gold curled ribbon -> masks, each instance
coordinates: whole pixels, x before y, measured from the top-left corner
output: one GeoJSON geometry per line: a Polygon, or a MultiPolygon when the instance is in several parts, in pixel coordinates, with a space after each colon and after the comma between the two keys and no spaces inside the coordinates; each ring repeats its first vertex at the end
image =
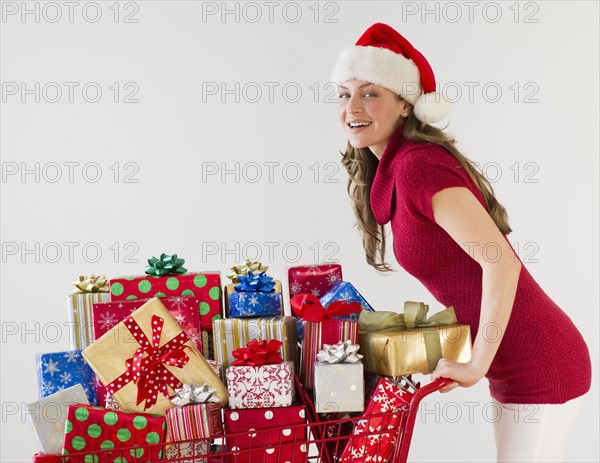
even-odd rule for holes
{"type": "Polygon", "coordinates": [[[231,267],[232,272],[227,275],[227,278],[231,279],[233,283],[239,283],[239,276],[247,276],[249,271],[256,275],[256,274],[265,272],[268,270],[268,266],[264,266],[261,262],[252,262],[247,259],[245,263],[235,265],[231,267]]]}
{"type": "Polygon", "coordinates": [[[78,280],[71,283],[77,288],[72,291],[72,294],[81,293],[108,293],[109,291],[108,280],[103,276],[96,276],[92,274],[88,276],[79,276],[78,280]]]}
{"type": "Polygon", "coordinates": [[[453,305],[427,318],[429,306],[421,302],[405,301],[403,313],[399,313],[387,311],[381,311],[373,312],[362,310],[358,320],[360,331],[380,331],[390,329],[412,329],[420,327],[457,324],[457,320],[453,305]]]}

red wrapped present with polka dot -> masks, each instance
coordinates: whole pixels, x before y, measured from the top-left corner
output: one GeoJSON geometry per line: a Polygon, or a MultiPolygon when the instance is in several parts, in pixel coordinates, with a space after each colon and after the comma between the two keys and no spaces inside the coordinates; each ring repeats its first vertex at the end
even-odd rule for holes
{"type": "Polygon", "coordinates": [[[220,272],[187,272],[182,274],[171,273],[163,276],[148,275],[120,277],[109,279],[111,301],[120,301],[140,299],[189,296],[193,296],[200,299],[199,307],[202,329],[212,331],[212,320],[222,316],[222,296],[220,272]]]}
{"type": "Polygon", "coordinates": [[[69,463],[99,461],[100,456],[103,462],[111,463],[134,461],[138,463],[159,461],[162,457],[163,446],[150,444],[158,444],[165,441],[166,425],[164,417],[157,415],[113,410],[81,404],[77,404],[68,406],[62,455],[69,455],[69,463]]]}
{"type": "Polygon", "coordinates": [[[228,452],[233,452],[227,462],[236,463],[306,463],[308,454],[306,412],[304,405],[296,405],[291,407],[275,408],[224,410],[224,423],[227,437],[226,442],[228,452]]]}

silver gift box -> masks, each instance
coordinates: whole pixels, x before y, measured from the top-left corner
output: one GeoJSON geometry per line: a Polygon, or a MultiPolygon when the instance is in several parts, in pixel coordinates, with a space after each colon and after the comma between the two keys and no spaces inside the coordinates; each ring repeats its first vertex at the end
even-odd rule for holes
{"type": "Polygon", "coordinates": [[[363,365],[361,362],[353,363],[341,363],[331,364],[316,362],[314,368],[314,400],[317,413],[354,412],[360,412],[364,411],[364,386],[363,365]]]}

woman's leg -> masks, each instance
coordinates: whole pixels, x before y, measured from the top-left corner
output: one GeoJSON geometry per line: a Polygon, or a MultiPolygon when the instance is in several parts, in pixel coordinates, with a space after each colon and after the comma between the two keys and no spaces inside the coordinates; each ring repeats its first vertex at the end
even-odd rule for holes
{"type": "Polygon", "coordinates": [[[499,419],[494,422],[494,430],[497,452],[497,462],[563,462],[569,436],[585,396],[584,395],[562,404],[501,404],[492,398],[493,403],[500,414],[499,419]]]}

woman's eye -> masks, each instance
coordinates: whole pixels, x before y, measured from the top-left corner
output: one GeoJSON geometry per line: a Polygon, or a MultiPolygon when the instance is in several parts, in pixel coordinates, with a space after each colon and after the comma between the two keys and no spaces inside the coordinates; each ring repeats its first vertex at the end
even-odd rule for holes
{"type": "Polygon", "coordinates": [[[365,96],[377,96],[373,93],[369,92],[365,92],[364,95],[365,96]]]}
{"type": "Polygon", "coordinates": [[[344,93],[345,94],[341,94],[337,97],[340,99],[348,97],[348,94],[344,93]]]}

